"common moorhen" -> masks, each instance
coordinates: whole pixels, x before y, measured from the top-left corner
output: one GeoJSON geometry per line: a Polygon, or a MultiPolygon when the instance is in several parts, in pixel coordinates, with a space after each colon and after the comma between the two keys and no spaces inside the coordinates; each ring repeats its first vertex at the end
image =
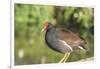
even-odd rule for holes
{"type": "Polygon", "coordinates": [[[73,52],[74,49],[72,48],[77,48],[84,49],[85,51],[86,47],[85,48],[86,41],[84,39],[77,34],[73,32],[63,28],[55,28],[51,23],[47,22],[44,24],[44,29],[43,27],[42,31],[46,31],[45,36],[45,40],[48,46],[49,47],[54,50],[58,52],[63,53],[65,54],[63,58],[59,61],[59,63],[63,63],[66,62],[66,61],[69,56],[71,52],[73,52]]]}

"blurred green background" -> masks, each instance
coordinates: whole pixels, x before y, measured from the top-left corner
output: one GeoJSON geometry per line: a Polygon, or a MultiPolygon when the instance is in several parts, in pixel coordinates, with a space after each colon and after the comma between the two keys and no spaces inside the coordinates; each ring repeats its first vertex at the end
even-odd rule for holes
{"type": "Polygon", "coordinates": [[[95,56],[94,55],[94,10],[93,8],[83,7],[73,7],[65,6],[67,7],[61,6],[57,6],[41,5],[23,4],[17,4],[17,2],[14,6],[14,39],[15,43],[14,50],[14,57],[15,65],[19,65],[34,64],[51,63],[55,63],[59,62],[59,60],[65,55],[54,51],[47,47],[47,46],[44,39],[44,34],[46,33],[41,32],[41,31],[43,27],[45,19],[46,20],[50,21],[57,26],[61,26],[71,30],[77,33],[78,32],[81,36],[85,38],[87,42],[88,51],[86,52],[79,50],[74,51],[76,52],[71,53],[70,57],[69,57],[67,62],[77,61],[83,59],[84,59],[95,56]]]}

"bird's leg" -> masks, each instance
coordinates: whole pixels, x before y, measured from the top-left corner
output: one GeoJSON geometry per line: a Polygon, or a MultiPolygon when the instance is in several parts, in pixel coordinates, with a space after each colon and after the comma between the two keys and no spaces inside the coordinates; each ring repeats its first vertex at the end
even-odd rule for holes
{"type": "Polygon", "coordinates": [[[66,53],[67,55],[65,58],[63,63],[65,63],[70,55],[70,53],[66,53]]]}
{"type": "Polygon", "coordinates": [[[64,57],[58,62],[61,63],[62,63],[66,57],[67,55],[67,53],[65,53],[64,57]]]}

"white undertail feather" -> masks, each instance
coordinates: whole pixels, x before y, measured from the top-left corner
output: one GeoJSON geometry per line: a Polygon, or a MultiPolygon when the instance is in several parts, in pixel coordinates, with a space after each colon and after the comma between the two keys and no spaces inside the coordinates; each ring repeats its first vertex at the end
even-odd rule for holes
{"type": "Polygon", "coordinates": [[[83,47],[79,46],[77,47],[80,49],[85,50],[83,47]]]}

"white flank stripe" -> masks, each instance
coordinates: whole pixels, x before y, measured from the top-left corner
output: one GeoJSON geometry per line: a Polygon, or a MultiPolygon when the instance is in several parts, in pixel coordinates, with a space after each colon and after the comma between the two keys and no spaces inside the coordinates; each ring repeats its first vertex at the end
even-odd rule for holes
{"type": "Polygon", "coordinates": [[[70,47],[71,52],[72,51],[74,50],[69,46],[71,45],[68,45],[65,41],[61,40],[58,40],[63,43],[65,44],[63,45],[66,45],[69,49],[70,47]]]}

